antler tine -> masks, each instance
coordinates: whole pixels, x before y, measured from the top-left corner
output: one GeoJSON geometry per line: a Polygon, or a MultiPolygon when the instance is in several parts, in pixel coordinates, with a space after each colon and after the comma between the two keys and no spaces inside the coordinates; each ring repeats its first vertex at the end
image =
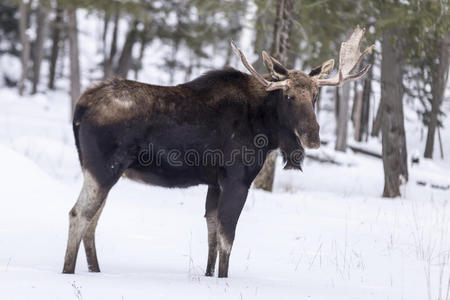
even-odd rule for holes
{"type": "Polygon", "coordinates": [[[267,87],[272,83],[267,80],[252,67],[252,66],[247,60],[245,56],[242,52],[236,45],[233,40],[232,42],[231,40],[231,45],[236,54],[240,56],[241,60],[244,65],[252,75],[256,77],[257,80],[261,82],[265,87],[267,87]]]}
{"type": "Polygon", "coordinates": [[[345,82],[350,80],[354,80],[364,76],[371,66],[372,65],[367,65],[359,72],[355,74],[350,74],[356,67],[360,62],[365,55],[371,51],[374,45],[372,45],[366,49],[361,54],[360,49],[363,36],[364,38],[365,29],[361,29],[358,25],[348,40],[342,43],[341,45],[339,57],[339,69],[337,74],[331,78],[325,79],[318,79],[317,81],[320,86],[340,86],[345,82]]]}

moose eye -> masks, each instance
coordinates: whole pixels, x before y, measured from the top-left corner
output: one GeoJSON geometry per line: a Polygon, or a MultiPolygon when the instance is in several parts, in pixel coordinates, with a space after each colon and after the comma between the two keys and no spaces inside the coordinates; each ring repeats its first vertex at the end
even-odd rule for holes
{"type": "Polygon", "coordinates": [[[294,97],[293,97],[289,95],[285,95],[285,100],[292,101],[290,100],[294,100],[294,97]]]}

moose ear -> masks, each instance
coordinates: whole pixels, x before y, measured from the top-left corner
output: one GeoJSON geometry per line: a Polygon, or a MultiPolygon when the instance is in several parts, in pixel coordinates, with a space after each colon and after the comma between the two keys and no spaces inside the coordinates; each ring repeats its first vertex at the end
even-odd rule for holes
{"type": "Polygon", "coordinates": [[[263,60],[265,65],[269,71],[273,79],[278,80],[283,80],[287,78],[288,74],[288,69],[283,66],[280,62],[268,54],[266,51],[262,51],[263,60]]]}
{"type": "Polygon", "coordinates": [[[330,59],[324,63],[314,68],[310,71],[309,76],[314,77],[320,79],[324,78],[333,70],[334,64],[334,59],[330,59]]]}

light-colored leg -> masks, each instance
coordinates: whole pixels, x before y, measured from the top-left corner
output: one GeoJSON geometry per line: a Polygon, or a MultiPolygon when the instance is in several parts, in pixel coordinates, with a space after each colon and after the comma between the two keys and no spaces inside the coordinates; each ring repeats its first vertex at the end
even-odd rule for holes
{"type": "Polygon", "coordinates": [[[95,232],[99,218],[103,210],[106,201],[103,202],[90,224],[83,238],[83,242],[85,250],[88,266],[90,272],[100,272],[100,269],[97,256],[95,242],[95,232]]]}
{"type": "Polygon", "coordinates": [[[69,234],[63,270],[63,273],[74,273],[78,251],[81,241],[95,217],[97,213],[103,205],[107,195],[108,189],[101,188],[95,179],[89,172],[85,171],[84,174],[84,183],[78,199],[76,203],[69,213],[69,234]]]}

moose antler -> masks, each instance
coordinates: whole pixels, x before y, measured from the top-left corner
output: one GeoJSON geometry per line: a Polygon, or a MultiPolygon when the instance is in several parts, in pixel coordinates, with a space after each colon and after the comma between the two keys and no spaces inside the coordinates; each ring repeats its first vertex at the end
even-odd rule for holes
{"type": "Polygon", "coordinates": [[[341,45],[339,57],[339,69],[337,74],[330,78],[326,79],[316,79],[319,86],[340,86],[345,82],[351,80],[357,79],[365,75],[371,66],[370,64],[365,66],[361,71],[355,74],[350,74],[366,54],[371,51],[374,45],[372,45],[366,49],[363,53],[360,52],[360,48],[361,42],[365,32],[365,29],[361,29],[358,25],[348,40],[342,43],[341,45]]]}
{"type": "Polygon", "coordinates": [[[235,41],[231,41],[231,45],[236,54],[240,56],[241,60],[244,65],[248,70],[259,82],[265,86],[266,90],[267,91],[271,91],[279,89],[284,89],[288,88],[289,84],[288,80],[279,81],[275,82],[271,82],[267,80],[253,68],[253,67],[247,60],[245,56],[242,51],[238,48],[234,42],[235,41]]]}
{"type": "Polygon", "coordinates": [[[231,45],[236,54],[240,56],[241,60],[245,67],[249,70],[251,74],[257,78],[264,86],[268,86],[270,83],[269,81],[264,78],[261,74],[259,74],[247,60],[244,54],[243,53],[237,46],[234,42],[235,41],[231,41],[231,45]]]}

